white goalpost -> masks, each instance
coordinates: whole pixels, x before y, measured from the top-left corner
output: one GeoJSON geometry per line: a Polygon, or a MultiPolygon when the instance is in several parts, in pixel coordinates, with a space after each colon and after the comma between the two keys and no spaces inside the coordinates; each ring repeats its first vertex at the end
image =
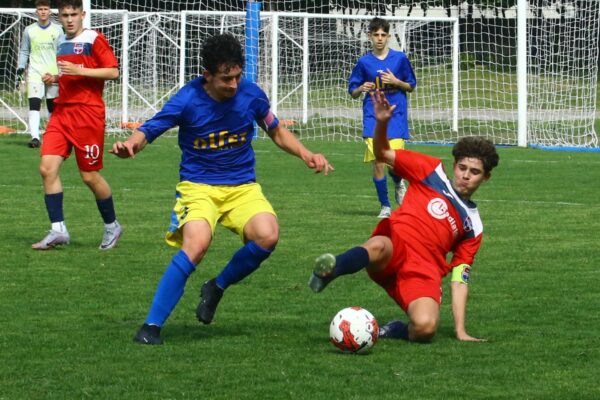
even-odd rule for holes
{"type": "MultiPolygon", "coordinates": [[[[269,95],[275,113],[304,139],[361,140],[360,101],[351,99],[347,92],[347,81],[354,63],[369,47],[365,33],[358,34],[371,17],[359,16],[262,12],[260,16],[258,71],[258,82],[269,95]]],[[[121,10],[95,10],[91,14],[91,25],[104,33],[120,60],[121,74],[119,81],[106,83],[104,96],[107,107],[107,131],[119,133],[123,128],[130,128],[150,117],[188,80],[201,74],[199,51],[204,37],[222,32],[231,32],[243,42],[245,31],[245,12],[190,11],[174,12],[129,12],[121,10]]],[[[458,20],[454,18],[397,18],[389,19],[395,33],[391,46],[410,53],[417,75],[423,77],[420,89],[411,100],[411,109],[418,117],[414,122],[426,121],[430,128],[439,131],[456,131],[458,120],[458,20]],[[410,33],[435,32],[417,41],[410,33]]],[[[27,114],[22,105],[13,110],[13,117],[27,114]]],[[[18,131],[26,130],[22,123],[18,131]]]]}
{"type": "MultiPolygon", "coordinates": [[[[505,145],[596,149],[600,146],[595,129],[596,114],[600,4],[592,0],[551,0],[536,8],[524,0],[515,0],[513,6],[502,9],[476,3],[443,9],[433,0],[422,0],[420,8],[357,0],[350,4],[331,1],[314,8],[304,3],[285,6],[286,0],[281,0],[260,13],[256,82],[267,92],[278,117],[303,139],[361,140],[361,102],[347,95],[347,80],[357,59],[370,49],[365,28],[374,14],[390,20],[392,27],[391,47],[405,51],[414,67],[418,82],[416,90],[409,95],[409,122],[413,142],[453,143],[461,136],[477,134],[505,145]]],[[[200,47],[207,36],[226,31],[234,34],[244,43],[247,22],[244,3],[189,3],[168,0],[154,1],[148,7],[139,2],[134,5],[118,0],[92,0],[90,25],[106,35],[121,63],[121,78],[106,85],[107,122],[109,132],[119,134],[152,116],[178,88],[201,73],[200,47]]],[[[21,32],[27,24],[35,21],[33,10],[0,9],[0,62],[5,72],[0,83],[0,126],[26,133],[26,100],[14,90],[16,63],[21,32]]]]}

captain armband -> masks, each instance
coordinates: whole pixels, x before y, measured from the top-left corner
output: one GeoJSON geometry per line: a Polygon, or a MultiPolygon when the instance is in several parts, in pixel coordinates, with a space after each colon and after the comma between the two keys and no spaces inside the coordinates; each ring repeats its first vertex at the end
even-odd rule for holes
{"type": "Polygon", "coordinates": [[[470,275],[470,269],[471,269],[470,265],[466,264],[460,264],[453,268],[452,272],[451,281],[454,282],[458,282],[466,284],[468,284],[470,275]]]}

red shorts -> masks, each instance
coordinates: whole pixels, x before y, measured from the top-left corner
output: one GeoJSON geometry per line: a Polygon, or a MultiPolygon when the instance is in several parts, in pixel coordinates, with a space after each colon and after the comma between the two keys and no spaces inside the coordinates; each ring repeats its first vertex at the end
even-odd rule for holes
{"type": "Polygon", "coordinates": [[[392,240],[393,248],[392,258],[384,270],[377,272],[368,272],[371,279],[385,289],[389,296],[406,312],[411,302],[421,297],[430,297],[441,305],[442,297],[441,279],[439,268],[434,260],[427,256],[426,252],[417,250],[410,242],[405,240],[399,232],[393,229],[390,219],[384,219],[377,226],[371,236],[386,236],[392,240]]]}
{"type": "Polygon", "coordinates": [[[51,116],[44,134],[41,149],[41,155],[57,155],[68,159],[74,147],[77,164],[81,171],[97,171],[103,168],[103,155],[105,124],[105,111],[103,107],[88,107],[84,105],[57,105],[51,116]]]}

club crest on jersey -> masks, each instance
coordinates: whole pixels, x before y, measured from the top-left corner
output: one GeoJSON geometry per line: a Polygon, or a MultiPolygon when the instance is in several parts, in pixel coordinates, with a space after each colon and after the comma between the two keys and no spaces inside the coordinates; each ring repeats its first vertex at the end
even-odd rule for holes
{"type": "Polygon", "coordinates": [[[468,216],[464,219],[463,223],[463,227],[465,232],[469,232],[473,230],[473,225],[470,217],[468,216]]]}
{"type": "Polygon", "coordinates": [[[462,272],[461,276],[462,280],[466,283],[468,283],[470,276],[470,269],[469,267],[465,267],[462,272]]]}
{"type": "Polygon", "coordinates": [[[447,203],[443,199],[439,198],[434,198],[430,200],[427,206],[427,210],[431,216],[437,219],[444,219],[449,216],[447,203]]]}
{"type": "Polygon", "coordinates": [[[83,54],[84,50],[84,46],[83,43],[75,43],[73,47],[73,49],[74,53],[80,55],[78,54],[83,54]]]}

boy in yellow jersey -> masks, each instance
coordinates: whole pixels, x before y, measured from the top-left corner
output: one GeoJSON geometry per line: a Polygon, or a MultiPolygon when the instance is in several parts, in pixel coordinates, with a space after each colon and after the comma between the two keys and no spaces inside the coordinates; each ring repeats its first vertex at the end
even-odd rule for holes
{"type": "Polygon", "coordinates": [[[58,84],[45,84],[42,80],[42,76],[47,73],[54,75],[58,74],[56,58],[58,43],[63,31],[61,26],[50,21],[51,12],[49,0],[37,0],[35,4],[38,21],[26,27],[23,34],[19,54],[17,74],[19,83],[27,68],[27,92],[29,103],[28,123],[31,136],[29,147],[36,148],[40,146],[40,121],[41,99],[45,97],[49,115],[54,109],[53,99],[58,96],[58,84]]]}

